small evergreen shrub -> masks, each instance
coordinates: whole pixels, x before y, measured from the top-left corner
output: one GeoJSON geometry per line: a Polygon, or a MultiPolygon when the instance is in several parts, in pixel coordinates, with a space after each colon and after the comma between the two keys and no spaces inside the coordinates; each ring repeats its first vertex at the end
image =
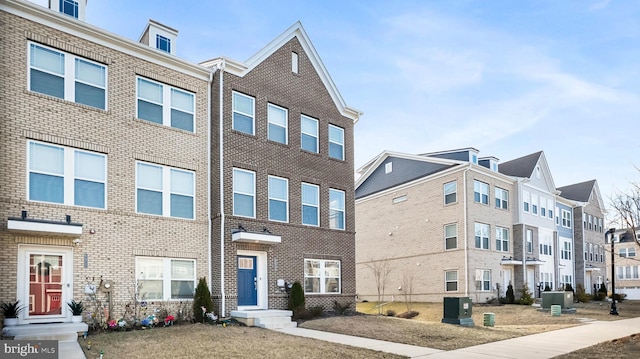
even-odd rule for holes
{"type": "Polygon", "coordinates": [[[510,304],[514,304],[515,302],[515,296],[513,286],[510,284],[509,283],[506,293],[506,299],[505,303],[510,304]]]}
{"type": "Polygon", "coordinates": [[[530,305],[534,303],[534,299],[531,292],[530,292],[528,287],[526,284],[521,288],[520,292],[521,296],[520,297],[519,304],[524,305],[530,305]]]}
{"type": "Polygon", "coordinates": [[[549,285],[546,285],[544,289],[545,292],[547,292],[551,291],[551,289],[549,285]]]}
{"type": "Polygon", "coordinates": [[[200,278],[194,294],[193,307],[193,311],[194,317],[197,322],[204,322],[206,318],[203,313],[202,307],[206,308],[206,312],[213,312],[213,303],[210,292],[207,285],[206,279],[203,277],[200,278]]]}
{"type": "Polygon", "coordinates": [[[305,300],[304,291],[300,282],[294,282],[290,291],[288,309],[294,311],[294,318],[297,312],[302,312],[305,308],[305,300]]]}

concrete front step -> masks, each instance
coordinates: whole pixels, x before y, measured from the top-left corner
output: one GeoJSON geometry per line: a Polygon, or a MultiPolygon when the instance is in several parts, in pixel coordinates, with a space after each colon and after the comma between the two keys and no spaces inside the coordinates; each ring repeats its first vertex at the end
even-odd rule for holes
{"type": "Polygon", "coordinates": [[[265,318],[254,318],[254,326],[269,329],[276,329],[293,328],[297,327],[297,323],[291,321],[291,317],[269,317],[265,318]]]}
{"type": "Polygon", "coordinates": [[[297,326],[297,323],[291,321],[292,311],[286,310],[238,310],[234,311],[231,311],[230,315],[238,321],[243,323],[248,326],[253,326],[270,329],[293,328],[297,326]]]}
{"type": "Polygon", "coordinates": [[[85,323],[50,323],[48,324],[31,324],[12,326],[3,328],[2,333],[5,337],[12,337],[16,340],[27,340],[29,339],[40,340],[77,341],[78,333],[85,333],[88,329],[88,325],[85,323]]]}

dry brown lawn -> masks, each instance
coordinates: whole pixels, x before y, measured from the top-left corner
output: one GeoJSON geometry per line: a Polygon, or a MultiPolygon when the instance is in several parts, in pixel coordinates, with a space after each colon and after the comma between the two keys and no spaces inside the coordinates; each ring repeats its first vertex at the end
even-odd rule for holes
{"type": "MultiPolygon", "coordinates": [[[[474,305],[472,310],[475,327],[465,327],[441,323],[443,311],[442,303],[412,303],[411,310],[421,313],[412,319],[406,319],[377,315],[378,311],[375,303],[359,303],[357,309],[360,315],[327,317],[299,323],[301,327],[446,350],[451,350],[531,334],[579,325],[590,320],[614,320],[640,316],[640,301],[626,301],[618,304],[619,316],[610,316],[608,303],[576,304],[577,313],[552,317],[548,311],[540,312],[533,307],[516,305],[492,306],[474,305]],[[495,327],[483,327],[483,313],[495,313],[495,327]]],[[[181,358],[214,357],[240,358],[250,356],[260,358],[287,358],[291,357],[308,358],[401,358],[389,354],[282,334],[278,332],[249,327],[231,326],[225,328],[208,325],[195,324],[118,333],[105,333],[88,336],[92,343],[91,352],[86,351],[86,340],[80,339],[88,359],[97,358],[100,349],[105,350],[105,357],[144,358],[151,356],[158,358],[181,358]]],[[[601,344],[562,357],[570,359],[613,353],[615,358],[639,358],[640,340],[640,335],[620,340],[601,344]]],[[[383,313],[392,310],[399,314],[408,310],[404,303],[393,303],[383,306],[383,313]]]]}

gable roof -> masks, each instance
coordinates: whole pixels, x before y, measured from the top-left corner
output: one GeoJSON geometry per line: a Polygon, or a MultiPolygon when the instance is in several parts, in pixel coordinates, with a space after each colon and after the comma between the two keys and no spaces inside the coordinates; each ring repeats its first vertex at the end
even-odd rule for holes
{"type": "Polygon", "coordinates": [[[532,174],[542,155],[543,151],[540,151],[535,153],[511,160],[506,162],[500,163],[499,168],[499,172],[506,175],[525,178],[530,178],[532,174]]]}
{"type": "Polygon", "coordinates": [[[561,197],[581,202],[588,202],[591,196],[596,180],[592,180],[574,184],[556,188],[561,191],[560,195],[561,197]]]}
{"type": "Polygon", "coordinates": [[[226,57],[221,57],[200,63],[202,65],[208,67],[223,65],[226,71],[240,77],[244,76],[265,60],[289,41],[295,37],[297,38],[340,113],[344,116],[357,122],[363,112],[347,105],[341,95],[309,38],[300,21],[298,21],[243,63],[226,57]]]}

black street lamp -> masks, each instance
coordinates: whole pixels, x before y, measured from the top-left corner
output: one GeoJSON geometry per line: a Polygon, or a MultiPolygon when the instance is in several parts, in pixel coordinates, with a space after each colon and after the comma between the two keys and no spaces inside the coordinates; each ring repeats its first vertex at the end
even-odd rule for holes
{"type": "Polygon", "coordinates": [[[611,280],[612,298],[612,302],[611,306],[610,315],[618,315],[616,304],[615,293],[615,281],[616,273],[615,275],[614,257],[615,259],[614,252],[614,238],[615,228],[610,228],[606,234],[605,232],[605,242],[606,238],[608,232],[610,234],[611,248],[611,280]]]}

